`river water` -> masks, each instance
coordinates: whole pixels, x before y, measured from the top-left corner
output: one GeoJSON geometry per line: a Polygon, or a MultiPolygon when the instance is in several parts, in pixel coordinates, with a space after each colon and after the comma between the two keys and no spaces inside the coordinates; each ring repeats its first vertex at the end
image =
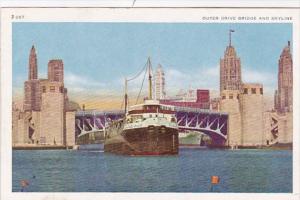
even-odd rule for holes
{"type": "Polygon", "coordinates": [[[209,192],[211,188],[210,185],[210,177],[214,175],[219,176],[220,180],[219,184],[213,187],[213,192],[255,192],[259,193],[264,192],[284,192],[282,193],[292,192],[292,151],[288,150],[221,150],[199,149],[180,149],[179,156],[136,157],[122,156],[96,151],[39,150],[28,150],[24,151],[18,150],[13,150],[13,191],[17,192],[21,191],[20,180],[27,179],[29,184],[24,190],[27,192],[209,192]]]}

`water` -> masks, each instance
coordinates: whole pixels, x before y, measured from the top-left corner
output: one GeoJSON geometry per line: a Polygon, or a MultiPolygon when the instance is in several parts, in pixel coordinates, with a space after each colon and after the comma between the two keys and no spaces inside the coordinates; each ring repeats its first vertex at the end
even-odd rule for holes
{"type": "Polygon", "coordinates": [[[197,149],[181,149],[179,156],[145,157],[138,157],[120,156],[99,151],[75,151],[57,150],[13,151],[13,191],[21,191],[20,180],[27,179],[31,184],[24,190],[30,192],[209,192],[210,186],[210,176],[215,175],[220,176],[220,183],[212,189],[216,192],[292,192],[292,151],[286,150],[219,150],[197,149]]]}

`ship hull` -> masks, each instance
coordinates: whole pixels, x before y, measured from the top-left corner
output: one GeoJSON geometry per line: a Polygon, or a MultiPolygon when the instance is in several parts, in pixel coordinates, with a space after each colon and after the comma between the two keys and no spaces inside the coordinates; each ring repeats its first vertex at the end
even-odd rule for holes
{"type": "Polygon", "coordinates": [[[104,151],[107,152],[126,155],[139,155],[144,156],[167,155],[178,155],[178,130],[176,129],[163,126],[150,126],[148,127],[138,128],[123,130],[120,135],[112,138],[106,138],[104,147],[104,151]]]}

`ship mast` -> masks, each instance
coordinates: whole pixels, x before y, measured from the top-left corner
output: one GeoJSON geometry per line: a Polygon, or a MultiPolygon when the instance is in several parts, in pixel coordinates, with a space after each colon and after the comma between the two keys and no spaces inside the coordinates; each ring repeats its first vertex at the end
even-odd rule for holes
{"type": "Polygon", "coordinates": [[[125,115],[126,115],[128,104],[128,100],[127,87],[127,81],[128,83],[127,78],[125,78],[125,98],[124,96],[125,102],[125,115]]]}
{"type": "Polygon", "coordinates": [[[128,78],[130,79],[125,78],[125,97],[124,95],[125,103],[125,114],[127,113],[128,109],[128,94],[127,88],[128,82],[133,80],[140,76],[143,71],[144,73],[144,77],[141,88],[140,89],[137,99],[136,103],[137,103],[145,80],[147,72],[148,70],[149,89],[149,93],[148,97],[151,101],[152,99],[152,69],[150,57],[148,57],[148,59],[142,70],[136,75],[132,78],[128,78]]]}
{"type": "Polygon", "coordinates": [[[149,82],[149,99],[152,100],[152,82],[151,67],[152,69],[151,64],[150,57],[148,57],[148,62],[147,60],[148,65],[149,79],[148,78],[149,82]]]}

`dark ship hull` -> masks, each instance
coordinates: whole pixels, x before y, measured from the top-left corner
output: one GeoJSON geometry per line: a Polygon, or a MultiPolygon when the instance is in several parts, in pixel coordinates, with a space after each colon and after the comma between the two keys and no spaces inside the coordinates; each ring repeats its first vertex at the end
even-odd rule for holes
{"type": "Polygon", "coordinates": [[[178,155],[178,130],[173,128],[169,128],[164,126],[150,126],[146,128],[136,128],[132,129],[122,130],[120,134],[116,136],[106,138],[104,146],[104,151],[107,152],[126,155],[178,155]]]}

